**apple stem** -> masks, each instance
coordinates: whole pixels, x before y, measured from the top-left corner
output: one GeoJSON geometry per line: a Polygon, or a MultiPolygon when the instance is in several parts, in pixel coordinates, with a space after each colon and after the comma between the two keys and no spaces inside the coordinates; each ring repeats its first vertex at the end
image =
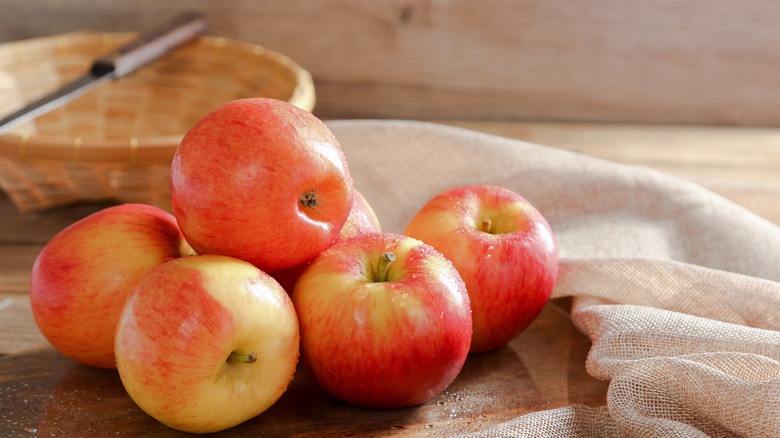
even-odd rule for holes
{"type": "Polygon", "coordinates": [[[387,281],[387,275],[388,269],[390,265],[396,258],[395,254],[389,250],[383,254],[379,259],[377,274],[377,282],[383,282],[387,281]]]}
{"type": "Polygon", "coordinates": [[[258,356],[256,352],[252,352],[248,354],[242,354],[234,352],[231,352],[227,359],[228,362],[235,361],[233,362],[252,363],[257,360],[258,356]]]}
{"type": "Polygon", "coordinates": [[[492,221],[489,219],[483,219],[481,223],[481,227],[480,230],[487,233],[491,233],[492,225],[492,221]]]}

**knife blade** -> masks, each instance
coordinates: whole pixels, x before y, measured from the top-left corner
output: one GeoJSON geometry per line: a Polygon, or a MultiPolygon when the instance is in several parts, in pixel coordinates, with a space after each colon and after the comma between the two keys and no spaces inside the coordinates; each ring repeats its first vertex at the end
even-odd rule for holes
{"type": "Polygon", "coordinates": [[[207,21],[199,12],[187,11],[174,17],[153,31],[143,34],[137,39],[93,61],[88,71],[81,76],[39,99],[0,119],[0,135],[21,124],[59,107],[104,83],[121,78],[189,41],[204,33],[207,27],[207,21]]]}

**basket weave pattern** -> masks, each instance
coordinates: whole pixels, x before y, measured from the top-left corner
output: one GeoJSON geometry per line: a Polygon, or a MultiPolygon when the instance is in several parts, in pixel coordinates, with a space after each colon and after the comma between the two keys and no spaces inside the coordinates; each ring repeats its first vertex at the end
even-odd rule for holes
{"type": "MultiPolygon", "coordinates": [[[[125,202],[140,202],[166,206],[169,194],[169,165],[180,139],[192,125],[214,108],[231,100],[249,97],[270,97],[288,101],[310,112],[316,102],[311,75],[286,56],[257,45],[216,37],[201,37],[196,41],[120,80],[100,86],[64,106],[20,126],[0,137],[0,185],[20,211],[32,211],[80,201],[114,200],[125,202]]],[[[84,73],[93,59],[132,39],[134,34],[110,34],[84,31],[0,45],[0,114],[8,113],[84,73]]]]}

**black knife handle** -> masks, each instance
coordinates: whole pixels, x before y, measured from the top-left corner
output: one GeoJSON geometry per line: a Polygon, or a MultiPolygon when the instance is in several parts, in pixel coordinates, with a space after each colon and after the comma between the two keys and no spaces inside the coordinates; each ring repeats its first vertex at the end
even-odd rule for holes
{"type": "Polygon", "coordinates": [[[122,77],[153,60],[158,58],[172,49],[189,41],[204,33],[207,27],[207,21],[200,13],[189,11],[176,16],[156,30],[142,35],[136,40],[115,50],[110,53],[95,60],[92,65],[91,70],[92,75],[99,77],[110,75],[114,78],[122,77]]]}

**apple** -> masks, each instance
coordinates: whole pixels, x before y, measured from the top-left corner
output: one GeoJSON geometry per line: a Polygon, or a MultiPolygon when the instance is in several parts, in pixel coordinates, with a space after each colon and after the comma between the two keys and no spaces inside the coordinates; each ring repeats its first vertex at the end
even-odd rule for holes
{"type": "Polygon", "coordinates": [[[374,408],[396,408],[416,405],[429,400],[446,389],[459,373],[468,354],[472,332],[472,322],[468,296],[463,282],[452,264],[432,247],[418,240],[392,233],[375,233],[360,235],[337,243],[321,253],[303,273],[296,284],[292,297],[298,316],[301,333],[301,356],[304,363],[324,389],[340,400],[356,405],[374,408]]]}
{"type": "Polygon", "coordinates": [[[296,314],[289,296],[270,276],[247,262],[230,257],[215,255],[198,255],[169,261],[151,270],[138,285],[128,300],[118,324],[115,349],[119,376],[129,395],[143,411],[168,426],[185,432],[204,433],[220,431],[241,423],[263,412],[280,398],[293,378],[299,355],[299,332],[296,314]]]}
{"type": "Polygon", "coordinates": [[[365,197],[358,190],[353,190],[353,198],[350,211],[346,221],[340,231],[338,240],[344,240],[359,235],[369,233],[376,233],[381,232],[381,226],[378,218],[375,212],[365,197]]]}
{"type": "MultiPolygon", "coordinates": [[[[339,234],[337,241],[345,240],[361,234],[381,232],[381,226],[377,217],[373,209],[364,196],[358,190],[353,190],[353,197],[351,210],[346,221],[339,234]]],[[[288,293],[292,293],[295,284],[302,273],[311,262],[308,262],[289,270],[272,273],[272,275],[283,287],[288,293]]]]}
{"type": "Polygon", "coordinates": [[[352,182],[345,157],[335,136],[323,122],[310,113],[284,101],[266,98],[247,98],[229,102],[215,109],[194,125],[184,136],[174,156],[171,167],[171,200],[173,211],[187,240],[199,254],[227,255],[247,261],[267,272],[275,272],[293,268],[311,260],[336,240],[351,208],[352,182]]]}
{"type": "Polygon", "coordinates": [[[141,204],[124,204],[103,209],[77,221],[61,231],[46,244],[35,260],[30,277],[30,302],[35,321],[44,336],[56,350],[78,362],[102,368],[115,368],[114,347],[115,328],[124,303],[134,287],[149,270],[169,259],[191,254],[191,250],[180,232],[175,219],[170,213],[153,206],[141,204]]]}
{"type": "Polygon", "coordinates": [[[473,313],[473,333],[471,353],[487,352],[503,346],[519,334],[533,322],[548,301],[557,279],[559,264],[557,242],[548,223],[541,213],[520,195],[506,188],[492,185],[471,185],[448,190],[435,196],[414,215],[403,234],[419,239],[434,247],[453,263],[466,284],[473,313]]]}

